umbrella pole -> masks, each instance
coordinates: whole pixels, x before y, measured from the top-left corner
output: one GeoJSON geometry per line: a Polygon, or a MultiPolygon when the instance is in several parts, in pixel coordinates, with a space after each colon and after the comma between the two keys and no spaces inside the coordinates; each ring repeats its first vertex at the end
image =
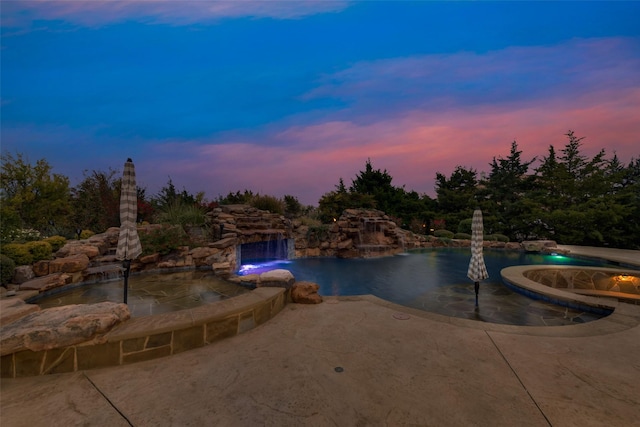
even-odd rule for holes
{"type": "Polygon", "coordinates": [[[478,307],[478,299],[479,287],[479,283],[477,280],[474,284],[475,292],[475,306],[478,307]]]}
{"type": "Polygon", "coordinates": [[[124,303],[127,304],[128,284],[129,273],[130,273],[131,260],[127,259],[123,261],[124,273],[124,303]]]}

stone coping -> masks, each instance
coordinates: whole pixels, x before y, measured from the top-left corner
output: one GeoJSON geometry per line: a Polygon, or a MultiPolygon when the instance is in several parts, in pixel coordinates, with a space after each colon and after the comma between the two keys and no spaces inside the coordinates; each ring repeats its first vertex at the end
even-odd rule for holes
{"type": "Polygon", "coordinates": [[[613,313],[603,318],[582,324],[555,326],[527,326],[493,323],[448,316],[400,305],[372,295],[361,295],[357,296],[345,296],[323,297],[328,304],[362,300],[391,309],[399,313],[420,318],[424,318],[465,328],[510,334],[549,337],[586,337],[603,335],[620,332],[640,325],[640,306],[622,303],[618,305],[613,313]]]}
{"type": "Polygon", "coordinates": [[[507,284],[520,289],[528,296],[533,298],[549,300],[554,303],[562,305],[572,303],[582,306],[613,311],[621,304],[617,299],[622,296],[626,299],[637,300],[637,295],[607,291],[598,291],[589,289],[552,287],[528,278],[533,272],[551,272],[572,271],[594,273],[602,273],[610,275],[625,275],[638,276],[640,271],[614,268],[578,266],[528,265],[506,267],[501,270],[501,276],[507,284]]]}
{"type": "Polygon", "coordinates": [[[268,321],[283,309],[288,300],[288,290],[280,287],[260,287],[247,294],[190,309],[156,315],[133,318],[117,326],[107,333],[91,341],[65,347],[39,351],[25,350],[3,356],[0,361],[0,377],[11,378],[70,372],[128,364],[167,356],[207,345],[218,340],[240,334],[268,321]]]}

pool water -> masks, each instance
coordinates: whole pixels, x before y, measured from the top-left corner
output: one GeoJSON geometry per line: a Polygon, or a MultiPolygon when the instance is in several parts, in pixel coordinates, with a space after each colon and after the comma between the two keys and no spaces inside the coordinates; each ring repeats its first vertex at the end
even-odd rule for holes
{"type": "MultiPolygon", "coordinates": [[[[195,307],[233,297],[251,291],[245,288],[224,280],[214,275],[212,271],[184,271],[169,273],[151,273],[135,274],[130,276],[127,302],[132,317],[138,317],[182,310],[195,307]]],[[[89,304],[109,301],[118,303],[123,302],[124,294],[124,281],[120,279],[53,291],[29,301],[38,304],[42,309],[47,308],[73,304],[89,304]]]]}
{"type": "Polygon", "coordinates": [[[289,269],[298,281],[309,281],[317,283],[320,287],[319,294],[327,296],[332,295],[341,296],[371,294],[388,301],[402,305],[444,315],[504,324],[549,326],[582,323],[598,319],[603,316],[581,311],[569,309],[541,301],[528,298],[512,291],[503,284],[500,273],[503,268],[516,265],[541,265],[614,266],[609,263],[556,255],[529,254],[522,252],[498,250],[484,250],[484,259],[490,278],[480,283],[479,308],[475,308],[475,295],[473,283],[466,277],[471,251],[467,248],[453,249],[426,249],[413,251],[397,256],[369,259],[311,258],[275,261],[243,269],[240,274],[256,273],[277,268],[289,269]]]}

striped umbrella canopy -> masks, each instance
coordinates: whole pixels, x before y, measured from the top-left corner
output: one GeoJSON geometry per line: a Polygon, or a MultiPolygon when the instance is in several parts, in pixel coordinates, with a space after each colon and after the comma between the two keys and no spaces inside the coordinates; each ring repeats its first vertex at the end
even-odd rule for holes
{"type": "Polygon", "coordinates": [[[121,186],[120,211],[120,218],[121,222],[117,249],[116,252],[116,259],[124,261],[124,277],[125,281],[124,288],[124,302],[127,303],[127,297],[128,279],[131,261],[136,258],[142,253],[142,249],[136,226],[137,214],[137,199],[136,186],[135,167],[130,157],[125,164],[121,186]]]}
{"type": "Polygon", "coordinates": [[[489,277],[483,257],[483,221],[481,209],[476,209],[473,214],[472,225],[471,250],[471,257],[468,269],[467,275],[471,280],[475,282],[476,306],[478,305],[479,282],[489,277]]]}

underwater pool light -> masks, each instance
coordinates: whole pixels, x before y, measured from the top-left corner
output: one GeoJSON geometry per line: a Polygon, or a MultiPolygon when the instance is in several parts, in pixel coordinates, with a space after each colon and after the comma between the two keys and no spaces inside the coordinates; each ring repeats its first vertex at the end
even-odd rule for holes
{"type": "Polygon", "coordinates": [[[239,275],[258,274],[275,269],[280,268],[281,265],[291,263],[287,260],[276,260],[274,261],[268,261],[257,263],[250,263],[241,265],[237,273],[239,275]]]}

